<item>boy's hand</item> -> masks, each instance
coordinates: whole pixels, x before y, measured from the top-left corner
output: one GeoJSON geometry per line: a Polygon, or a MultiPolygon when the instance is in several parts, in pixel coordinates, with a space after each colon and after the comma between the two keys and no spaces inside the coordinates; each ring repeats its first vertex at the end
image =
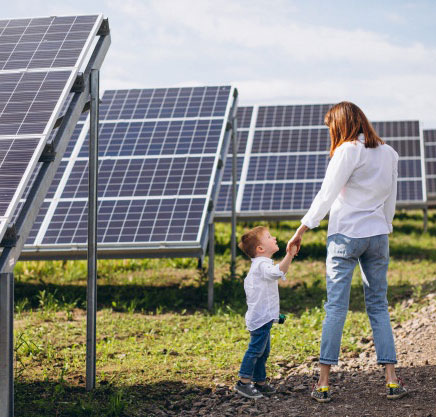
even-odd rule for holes
{"type": "Polygon", "coordinates": [[[294,258],[298,251],[298,246],[296,245],[289,245],[287,249],[288,249],[287,252],[294,258]]]}

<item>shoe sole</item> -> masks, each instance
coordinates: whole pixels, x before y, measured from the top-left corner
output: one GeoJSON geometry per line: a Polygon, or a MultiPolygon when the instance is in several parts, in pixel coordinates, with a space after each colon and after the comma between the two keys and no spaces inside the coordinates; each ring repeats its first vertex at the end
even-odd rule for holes
{"type": "Polygon", "coordinates": [[[260,387],[256,386],[255,387],[258,391],[261,394],[265,396],[267,396],[272,395],[277,393],[277,390],[272,391],[268,392],[264,392],[260,389],[258,388],[260,387]]]}
{"type": "Polygon", "coordinates": [[[393,400],[402,398],[403,397],[407,395],[408,393],[409,392],[405,392],[397,395],[387,395],[387,399],[393,400]]]}
{"type": "Polygon", "coordinates": [[[235,391],[239,394],[246,398],[253,399],[258,399],[263,397],[263,395],[261,394],[258,396],[251,396],[245,393],[240,391],[236,388],[235,387],[235,391]]]}
{"type": "Polygon", "coordinates": [[[311,396],[312,399],[320,403],[326,403],[331,401],[331,398],[322,398],[322,399],[311,396]]]}

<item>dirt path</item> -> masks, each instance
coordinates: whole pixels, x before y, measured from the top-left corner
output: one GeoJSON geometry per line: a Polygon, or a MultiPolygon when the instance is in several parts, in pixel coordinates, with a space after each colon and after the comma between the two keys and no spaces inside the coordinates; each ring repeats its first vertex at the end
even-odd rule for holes
{"type": "Polygon", "coordinates": [[[342,363],[332,369],[332,377],[331,381],[333,401],[327,404],[318,404],[309,397],[310,390],[315,379],[314,371],[317,367],[315,360],[296,367],[285,362],[280,363],[283,377],[271,382],[279,389],[277,394],[269,398],[264,398],[257,401],[245,399],[235,394],[230,386],[219,386],[213,392],[200,394],[188,408],[183,402],[170,404],[167,410],[154,414],[170,416],[202,416],[225,417],[244,415],[280,417],[334,416],[363,417],[436,417],[436,294],[431,294],[427,296],[428,306],[423,307],[411,320],[394,328],[399,365],[397,369],[410,393],[407,397],[394,401],[386,400],[385,393],[383,369],[376,364],[373,341],[362,338],[361,343],[363,350],[359,357],[343,358],[342,363]]]}

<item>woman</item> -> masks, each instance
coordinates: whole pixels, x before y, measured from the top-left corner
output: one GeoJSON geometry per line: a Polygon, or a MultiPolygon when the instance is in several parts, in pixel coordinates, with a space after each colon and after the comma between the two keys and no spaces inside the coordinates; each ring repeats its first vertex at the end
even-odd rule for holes
{"type": "Polygon", "coordinates": [[[389,260],[389,249],[388,234],[391,233],[396,201],[398,154],[381,140],[359,107],[349,102],[342,102],[333,106],[327,113],[324,120],[329,129],[331,139],[330,160],[322,186],[296,232],[288,244],[300,247],[303,234],[309,229],[316,228],[330,210],[328,229],[326,271],[327,301],[325,305],[326,316],[323,325],[320,358],[320,377],[310,396],[319,402],[330,402],[329,374],[331,365],[338,363],[342,333],[349,304],[349,297],[353,271],[358,262],[361,268],[366,308],[372,328],[378,363],[385,366],[387,398],[395,399],[408,394],[396,375],[394,365],[397,361],[387,302],[387,272],[389,260]]]}

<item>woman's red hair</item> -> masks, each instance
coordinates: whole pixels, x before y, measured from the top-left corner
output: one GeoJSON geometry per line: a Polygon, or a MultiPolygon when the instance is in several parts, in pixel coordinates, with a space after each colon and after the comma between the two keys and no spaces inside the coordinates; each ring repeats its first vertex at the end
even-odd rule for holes
{"type": "Polygon", "coordinates": [[[368,148],[375,148],[380,145],[385,143],[377,134],[365,115],[359,107],[351,102],[343,101],[331,107],[324,117],[324,122],[329,128],[331,140],[330,157],[332,157],[337,147],[348,141],[353,141],[357,139],[359,134],[363,134],[365,139],[364,145],[368,148]]]}

